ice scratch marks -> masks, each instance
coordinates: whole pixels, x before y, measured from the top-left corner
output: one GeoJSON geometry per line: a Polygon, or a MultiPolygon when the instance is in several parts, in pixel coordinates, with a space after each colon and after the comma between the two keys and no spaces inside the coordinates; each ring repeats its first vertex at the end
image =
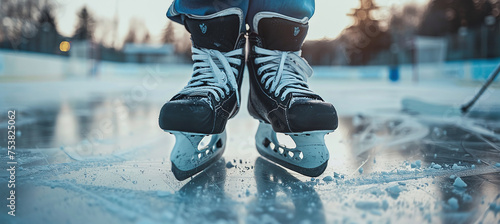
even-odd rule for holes
{"type": "MultiPolygon", "coordinates": [[[[122,198],[117,191],[118,189],[105,189],[102,187],[85,186],[74,184],[70,182],[66,181],[56,181],[52,180],[50,181],[42,181],[43,184],[52,188],[59,188],[63,190],[76,192],[77,194],[81,194],[85,200],[92,199],[96,201],[101,205],[103,209],[107,210],[113,214],[123,217],[130,220],[137,217],[142,216],[138,213],[142,210],[138,207],[134,206],[129,202],[128,203],[126,197],[122,198]],[[107,191],[111,190],[111,193],[107,191]],[[97,193],[102,192],[104,193],[97,193]]],[[[147,214],[141,214],[144,215],[149,215],[147,214]]]]}
{"type": "Polygon", "coordinates": [[[385,149],[394,146],[421,140],[429,134],[429,128],[423,125],[414,119],[408,116],[394,115],[387,115],[367,118],[367,117],[360,115],[361,122],[353,122],[361,129],[353,134],[353,143],[357,146],[354,148],[356,155],[360,155],[372,149],[385,149]]]}
{"type": "MultiPolygon", "coordinates": [[[[129,147],[122,149],[113,150],[110,154],[104,155],[99,154],[95,153],[91,153],[89,154],[82,151],[82,146],[71,147],[67,147],[61,146],[60,149],[63,152],[71,159],[77,161],[83,161],[87,162],[92,161],[104,161],[108,162],[115,161],[124,161],[133,159],[135,155],[139,154],[144,151],[153,147],[159,142],[161,142],[164,136],[158,136],[155,138],[142,138],[148,140],[138,145],[129,147]]],[[[95,151],[100,152],[100,149],[95,151]]],[[[94,145],[90,147],[95,147],[94,145]]]]}

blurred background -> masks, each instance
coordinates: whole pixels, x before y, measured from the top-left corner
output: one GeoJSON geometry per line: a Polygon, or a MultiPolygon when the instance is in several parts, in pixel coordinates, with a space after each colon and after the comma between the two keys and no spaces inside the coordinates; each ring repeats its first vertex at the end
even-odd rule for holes
{"type": "MultiPolygon", "coordinates": [[[[336,2],[325,0],[317,0],[315,14],[310,22],[310,31],[303,48],[303,55],[316,69],[316,76],[344,78],[365,78],[415,82],[421,79],[446,76],[462,80],[483,80],[500,60],[500,0],[365,0],[336,2]]],[[[97,77],[101,75],[132,75],[146,66],[160,65],[159,71],[171,68],[171,64],[190,64],[190,42],[189,35],[182,26],[169,21],[165,15],[171,1],[153,0],[146,3],[129,0],[83,1],[40,0],[0,0],[0,80],[12,80],[37,78],[42,79],[77,77],[97,77]]]]}

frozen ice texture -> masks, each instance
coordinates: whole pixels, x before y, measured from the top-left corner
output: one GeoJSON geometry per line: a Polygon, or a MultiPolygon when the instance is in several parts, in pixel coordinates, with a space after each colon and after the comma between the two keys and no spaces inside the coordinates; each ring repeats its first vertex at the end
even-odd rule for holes
{"type": "MultiPolygon", "coordinates": [[[[24,167],[16,174],[26,193],[19,196],[19,211],[30,215],[16,217],[15,223],[36,223],[41,220],[52,223],[67,220],[83,223],[264,223],[410,223],[441,222],[454,223],[456,212],[449,209],[448,199],[455,196],[460,212],[460,221],[480,222],[487,207],[489,218],[482,223],[497,223],[498,217],[490,213],[500,211],[497,196],[498,182],[498,169],[495,164],[500,158],[496,150],[486,150],[492,146],[475,135],[497,142],[499,123],[467,116],[454,119],[441,116],[415,116],[398,111],[401,104],[400,97],[407,94],[450,104],[459,102],[475,93],[476,87],[464,85],[450,87],[452,82],[429,86],[424,81],[415,86],[402,83],[395,85],[360,81],[337,84],[335,80],[323,79],[312,83],[324,98],[338,106],[341,123],[337,132],[324,137],[332,153],[324,177],[331,174],[335,184],[315,181],[280,166],[264,166],[255,161],[260,156],[255,149],[254,135],[258,122],[243,109],[227,126],[230,137],[222,162],[183,182],[176,181],[170,170],[170,148],[174,142],[173,136],[160,131],[157,125],[157,112],[168,96],[173,96],[189,77],[192,66],[188,65],[188,71],[178,77],[166,75],[161,77],[164,81],[157,89],[147,91],[147,97],[138,101],[129,100],[131,90],[143,83],[140,79],[125,83],[113,80],[104,73],[99,79],[46,82],[0,83],[0,106],[17,107],[24,114],[17,127],[23,132],[19,142],[19,162],[24,167]],[[113,128],[104,130],[103,138],[86,140],[90,130],[101,130],[101,122],[110,119],[113,128]],[[467,175],[467,188],[462,189],[451,186],[456,178],[448,179],[452,175],[467,175]],[[349,126],[352,116],[363,110],[366,115],[358,116],[355,127],[349,126]],[[368,172],[358,175],[358,168],[364,161],[368,172]],[[436,125],[441,138],[435,139],[431,132],[436,125]],[[430,162],[443,166],[448,163],[449,168],[433,169],[430,162]],[[461,170],[453,170],[453,163],[467,167],[461,170]],[[470,152],[470,158],[463,155],[464,147],[470,152]],[[79,157],[71,157],[63,152],[72,152],[79,157]],[[482,159],[493,166],[480,165],[482,159]],[[360,210],[371,205],[377,209],[360,210]],[[251,169],[246,172],[240,161],[251,169]],[[225,167],[230,160],[229,167],[236,165],[239,169],[225,167]],[[95,143],[95,147],[91,147],[84,142],[95,143]],[[467,170],[476,163],[476,170],[467,170]],[[360,213],[367,214],[363,221],[360,213]],[[347,97],[342,97],[342,93],[349,93],[347,97]],[[377,163],[370,162],[376,157],[377,163]]],[[[241,94],[248,94],[248,85],[243,85],[241,94]]],[[[482,110],[484,101],[475,105],[475,110],[482,110]]],[[[0,223],[12,223],[0,216],[0,223]]],[[[483,100],[496,101],[493,96],[483,100]]],[[[133,73],[138,70],[125,67],[133,73]]],[[[134,79],[131,74],[127,79],[134,79]]]]}

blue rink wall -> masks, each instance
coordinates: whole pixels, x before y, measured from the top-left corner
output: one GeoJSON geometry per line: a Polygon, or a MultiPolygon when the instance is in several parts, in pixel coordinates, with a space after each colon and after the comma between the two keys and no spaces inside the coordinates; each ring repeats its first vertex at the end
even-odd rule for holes
{"type": "MultiPolygon", "coordinates": [[[[181,64],[145,64],[123,63],[77,59],[69,57],[26,52],[21,52],[6,50],[0,50],[0,78],[18,77],[34,78],[32,77],[57,79],[71,77],[80,77],[91,76],[94,70],[96,75],[103,75],[132,76],[136,74],[144,74],[147,70],[152,68],[159,73],[167,73],[172,74],[172,71],[185,71],[191,65],[181,64]]],[[[478,81],[485,80],[498,64],[500,64],[500,58],[494,59],[479,59],[464,61],[452,61],[436,64],[420,64],[416,66],[408,64],[398,66],[399,80],[403,82],[412,81],[415,77],[419,80],[452,79],[467,81],[478,81]]],[[[390,67],[385,65],[378,65],[376,66],[314,66],[314,76],[324,78],[389,80],[390,67]]],[[[499,78],[495,81],[499,82],[499,78]]]]}

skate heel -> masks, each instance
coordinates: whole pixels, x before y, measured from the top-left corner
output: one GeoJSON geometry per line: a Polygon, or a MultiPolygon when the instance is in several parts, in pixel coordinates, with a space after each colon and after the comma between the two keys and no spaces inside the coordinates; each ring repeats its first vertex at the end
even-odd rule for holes
{"type": "Polygon", "coordinates": [[[271,125],[261,121],[255,138],[258,151],[262,156],[287,168],[307,176],[316,177],[322,174],[326,168],[329,158],[329,153],[324,140],[324,136],[333,131],[311,131],[299,133],[284,133],[292,138],[295,143],[296,147],[292,148],[289,148],[279,142],[275,131],[273,130],[271,125]]]}
{"type": "Polygon", "coordinates": [[[193,133],[174,131],[166,131],[174,134],[176,141],[170,157],[172,164],[172,171],[177,180],[183,180],[201,171],[220,159],[225,149],[227,136],[225,131],[220,134],[209,135],[205,134],[193,133]],[[211,137],[209,141],[205,144],[206,137],[211,137]]]}

